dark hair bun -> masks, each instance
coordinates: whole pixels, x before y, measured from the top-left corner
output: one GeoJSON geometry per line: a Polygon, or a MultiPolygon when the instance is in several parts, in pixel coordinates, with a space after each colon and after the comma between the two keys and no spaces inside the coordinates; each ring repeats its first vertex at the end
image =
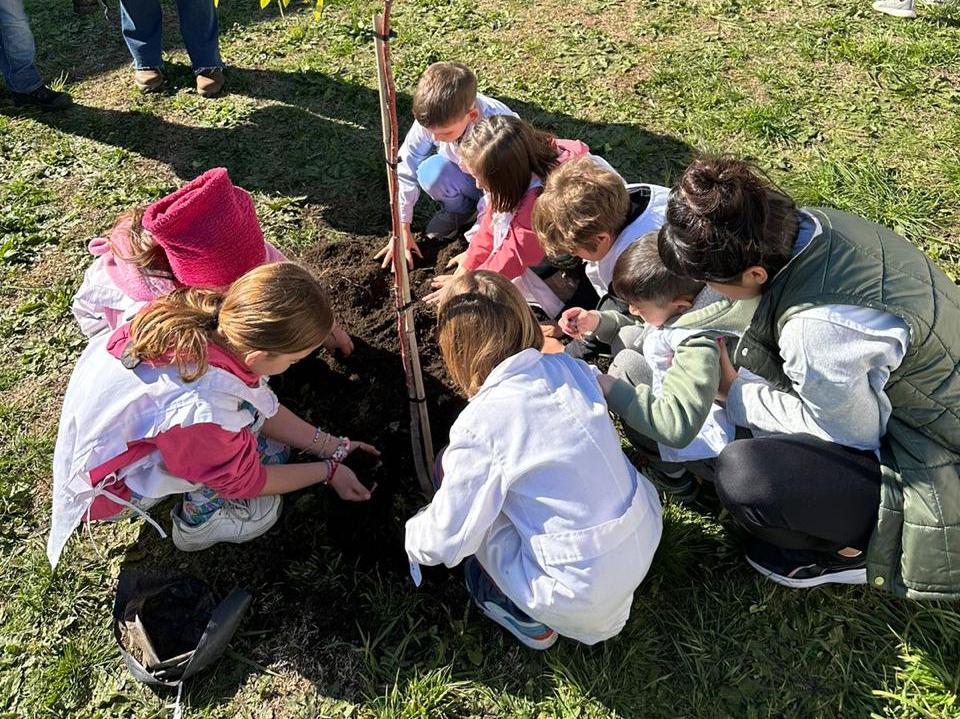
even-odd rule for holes
{"type": "Polygon", "coordinates": [[[766,206],[766,194],[764,185],[749,163],[731,158],[696,159],[681,176],[678,187],[687,210],[697,215],[721,221],[732,214],[764,212],[766,206]]]}

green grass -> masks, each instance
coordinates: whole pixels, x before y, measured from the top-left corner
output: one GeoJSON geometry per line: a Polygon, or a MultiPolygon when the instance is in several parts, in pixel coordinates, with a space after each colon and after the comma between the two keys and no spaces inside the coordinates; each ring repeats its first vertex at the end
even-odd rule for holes
{"type": "MultiPolygon", "coordinates": [[[[73,93],[79,106],[64,115],[19,114],[0,98],[0,607],[0,717],[162,717],[166,701],[129,678],[114,648],[109,622],[115,578],[124,564],[137,561],[205,573],[219,591],[241,582],[255,593],[255,608],[221,664],[186,689],[187,716],[202,719],[234,717],[880,717],[945,719],[960,716],[960,614],[954,606],[903,602],[861,587],[790,592],[760,580],[743,564],[733,528],[711,516],[668,505],[664,541],[621,636],[592,648],[563,641],[545,656],[524,651],[471,608],[456,573],[432,572],[419,592],[395,568],[399,546],[384,546],[384,565],[353,564],[329,541],[323,517],[338,506],[319,492],[293,497],[270,541],[181,556],[139,522],[96,528],[100,554],[86,539],[73,541],[55,575],[45,565],[50,469],[60,397],[82,342],[69,314],[69,302],[88,260],[83,242],[108,227],[116,213],[159,196],[211,165],[225,164],[237,182],[253,191],[268,239],[296,256],[328,243],[360,243],[372,253],[388,223],[369,21],[377,3],[330,0],[320,23],[308,8],[282,18],[248,0],[222,1],[222,51],[228,63],[229,94],[210,103],[187,91],[191,78],[170,11],[168,89],[149,98],[134,92],[119,32],[99,14],[76,20],[65,5],[28,0],[43,70],[73,93]]],[[[561,135],[583,139],[631,178],[668,183],[697,149],[752,156],[800,201],[849,209],[895,228],[930,253],[955,280],[960,274],[960,16],[957,5],[920,6],[920,19],[902,23],[870,13],[866,0],[680,0],[676,2],[472,0],[399,0],[396,7],[395,69],[403,118],[409,115],[409,94],[426,62],[456,58],[476,68],[482,89],[561,135]]],[[[419,502],[412,492],[396,508],[394,535],[419,502]]]]}

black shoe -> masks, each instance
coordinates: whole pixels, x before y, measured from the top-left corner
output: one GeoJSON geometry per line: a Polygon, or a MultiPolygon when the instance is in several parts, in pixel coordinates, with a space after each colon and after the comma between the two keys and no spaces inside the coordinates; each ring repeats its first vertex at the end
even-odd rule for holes
{"type": "Polygon", "coordinates": [[[746,554],[746,560],[754,569],[772,581],[791,588],[809,588],[829,583],[844,584],[866,584],[866,558],[864,553],[850,558],[834,553],[782,549],[762,541],[753,539],[748,547],[746,554]]]}
{"type": "Polygon", "coordinates": [[[678,474],[667,473],[657,469],[648,464],[640,469],[641,473],[645,476],[667,497],[682,503],[691,503],[695,501],[700,493],[701,485],[694,476],[688,471],[681,469],[678,474]]]}
{"type": "Polygon", "coordinates": [[[70,107],[73,103],[71,96],[67,93],[54,91],[49,87],[45,85],[29,93],[21,93],[11,92],[15,106],[31,106],[36,107],[42,110],[62,110],[70,107]]]}

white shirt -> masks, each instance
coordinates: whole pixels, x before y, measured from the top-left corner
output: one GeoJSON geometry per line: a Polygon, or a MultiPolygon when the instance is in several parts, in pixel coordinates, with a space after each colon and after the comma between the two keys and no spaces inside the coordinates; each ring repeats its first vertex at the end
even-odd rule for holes
{"type": "MultiPolygon", "coordinates": [[[[398,157],[399,211],[401,223],[410,223],[413,217],[414,207],[420,195],[420,188],[417,177],[417,170],[420,164],[436,150],[438,154],[461,168],[459,142],[436,142],[432,134],[415,120],[407,134],[399,150],[398,157]]],[[[497,115],[505,115],[518,116],[511,109],[498,100],[477,94],[476,99],[476,107],[479,111],[479,119],[497,115]]],[[[472,128],[473,124],[467,126],[462,136],[466,136],[472,128]]]]}
{"type": "Polygon", "coordinates": [[[405,547],[412,563],[454,566],[474,554],[500,589],[529,615],[566,636],[591,644],[618,634],[629,616],[633,593],[646,574],[662,533],[660,506],[655,489],[625,458],[593,369],[565,355],[544,355],[530,348],[498,364],[454,424],[442,460],[444,479],[431,504],[407,522],[405,547]]]}
{"type": "MultiPolygon", "coordinates": [[[[664,224],[666,208],[670,190],[665,187],[654,185],[646,185],[650,190],[651,196],[648,204],[644,211],[621,231],[606,255],[598,261],[586,261],[585,274],[601,298],[608,293],[616,261],[625,250],[647,232],[658,229],[664,224]]],[[[628,190],[633,190],[644,185],[628,185],[628,190]]]]}

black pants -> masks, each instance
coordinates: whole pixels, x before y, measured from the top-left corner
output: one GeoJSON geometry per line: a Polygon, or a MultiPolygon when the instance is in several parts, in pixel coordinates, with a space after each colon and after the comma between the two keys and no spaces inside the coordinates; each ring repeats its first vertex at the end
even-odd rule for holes
{"type": "Polygon", "coordinates": [[[716,489],[721,500],[737,521],[753,535],[780,548],[833,551],[849,546],[865,551],[877,518],[880,499],[880,468],[874,452],[851,449],[803,434],[736,440],[721,452],[716,465],[716,489]]]}

